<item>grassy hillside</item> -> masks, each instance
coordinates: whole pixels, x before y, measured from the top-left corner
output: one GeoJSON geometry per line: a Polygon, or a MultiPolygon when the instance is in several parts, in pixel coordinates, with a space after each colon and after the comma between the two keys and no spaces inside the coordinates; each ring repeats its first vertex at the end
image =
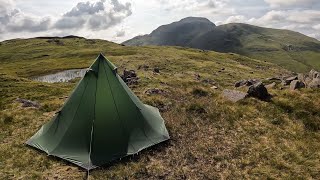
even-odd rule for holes
{"type": "Polygon", "coordinates": [[[227,24],[219,27],[235,38],[239,40],[242,45],[238,47],[234,47],[233,51],[247,56],[264,60],[274,63],[293,71],[301,72],[308,71],[313,68],[320,69],[320,42],[315,39],[311,38],[299,33],[287,30],[272,29],[268,28],[264,28],[243,24],[227,24]]]}
{"type": "Polygon", "coordinates": [[[189,47],[222,52],[233,52],[253,58],[259,59],[274,63],[293,71],[300,72],[305,72],[310,70],[313,68],[320,69],[320,42],[315,39],[293,31],[258,27],[246,24],[234,23],[213,27],[211,21],[206,21],[208,27],[203,31],[197,31],[195,32],[191,25],[197,26],[197,19],[203,19],[201,18],[192,18],[189,22],[189,26],[187,29],[183,23],[182,23],[184,19],[180,21],[169,24],[155,30],[149,35],[139,36],[125,42],[122,44],[139,46],[144,45],[168,45],[189,47]],[[186,31],[193,32],[192,36],[188,35],[186,31]]]}
{"type": "Polygon", "coordinates": [[[264,102],[250,98],[234,104],[226,100],[220,95],[223,88],[233,88],[234,82],[241,79],[273,77],[287,72],[275,65],[237,55],[212,52],[205,52],[194,49],[175,47],[126,47],[100,40],[71,39],[42,39],[14,40],[3,42],[0,48],[0,163],[0,179],[82,179],[87,173],[76,166],[26,146],[24,142],[36,132],[44,123],[48,121],[61,106],[76,84],[78,80],[68,83],[56,83],[52,84],[35,82],[28,78],[72,68],[84,68],[89,66],[101,51],[119,68],[119,72],[125,68],[136,70],[140,80],[139,84],[131,88],[144,102],[163,109],[162,114],[172,139],[167,142],[143,151],[137,155],[113,163],[90,172],[90,179],[249,179],[320,179],[320,172],[320,130],[320,91],[305,89],[301,91],[292,91],[276,89],[270,91],[274,96],[271,102],[264,102]],[[40,109],[24,108],[14,100],[19,97],[37,101],[42,105],[40,109]],[[165,94],[147,95],[143,92],[149,88],[161,88],[167,92],[165,94]],[[211,89],[211,85],[202,80],[214,80],[218,89],[211,89]],[[160,74],[154,74],[151,70],[155,67],[160,67],[160,74]],[[137,69],[144,64],[150,66],[149,70],[137,69]],[[200,80],[195,79],[195,74],[200,74],[200,80]]]}

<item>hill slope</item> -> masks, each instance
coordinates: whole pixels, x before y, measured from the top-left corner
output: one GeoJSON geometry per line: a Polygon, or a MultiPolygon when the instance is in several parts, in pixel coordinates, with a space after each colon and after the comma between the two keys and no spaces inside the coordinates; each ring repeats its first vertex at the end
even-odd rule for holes
{"type": "Polygon", "coordinates": [[[240,179],[320,179],[320,173],[320,118],[320,91],[307,89],[300,91],[281,90],[277,88],[269,91],[274,96],[271,102],[262,102],[253,98],[249,98],[235,104],[224,99],[221,95],[223,88],[233,88],[234,82],[241,79],[257,78],[262,79],[286,73],[286,71],[268,62],[263,62],[238,55],[213,52],[205,52],[194,49],[177,47],[126,47],[105,41],[79,38],[53,38],[45,39],[11,40],[2,43],[0,52],[0,179],[82,179],[88,173],[73,165],[26,146],[24,142],[28,139],[59,110],[68,95],[76,85],[77,80],[67,83],[57,83],[51,84],[32,81],[30,77],[46,74],[72,68],[87,68],[101,51],[119,68],[120,73],[124,68],[136,70],[140,82],[131,88],[141,99],[144,103],[159,107],[172,139],[168,142],[146,150],[138,154],[90,172],[90,179],[240,179]],[[22,107],[14,99],[24,98],[40,102],[40,109],[22,107]],[[160,88],[166,93],[149,95],[144,92],[150,88],[160,88]],[[153,73],[153,67],[159,67],[161,74],[153,73]],[[212,84],[218,86],[217,90],[211,89],[212,84]],[[138,68],[145,64],[150,68],[138,68]]]}
{"type": "Polygon", "coordinates": [[[159,45],[182,46],[208,50],[212,50],[220,52],[232,52],[275,63],[290,70],[301,72],[309,70],[313,68],[320,69],[320,42],[314,39],[299,33],[287,30],[284,30],[265,28],[244,24],[235,23],[217,26],[214,26],[209,20],[205,21],[201,17],[202,22],[207,24],[207,26],[212,28],[206,28],[202,31],[192,31],[195,29],[189,28],[184,28],[185,24],[184,21],[188,19],[188,25],[197,27],[198,22],[198,18],[187,18],[158,28],[148,35],[136,37],[122,43],[126,45],[134,45],[138,46],[145,45],[159,45]],[[191,29],[192,34],[191,36],[187,33],[191,29]]]}

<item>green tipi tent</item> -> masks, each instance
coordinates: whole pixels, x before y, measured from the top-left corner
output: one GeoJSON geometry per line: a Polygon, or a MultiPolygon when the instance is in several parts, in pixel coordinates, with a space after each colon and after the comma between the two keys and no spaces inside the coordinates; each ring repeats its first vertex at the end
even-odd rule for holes
{"type": "Polygon", "coordinates": [[[146,148],[169,139],[169,135],[165,126],[164,121],[157,108],[142,103],[126,85],[116,71],[116,67],[101,54],[100,54],[79,83],[69,98],[60,110],[51,121],[41,127],[39,131],[26,142],[29,145],[39,149],[45,152],[49,155],[56,156],[71,162],[88,170],[98,167],[109,162],[138,152],[146,148]]]}

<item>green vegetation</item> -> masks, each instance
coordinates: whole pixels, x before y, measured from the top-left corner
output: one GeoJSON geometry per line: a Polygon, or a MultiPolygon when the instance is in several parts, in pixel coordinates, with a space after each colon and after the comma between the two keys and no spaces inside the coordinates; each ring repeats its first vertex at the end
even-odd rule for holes
{"type": "Polygon", "coordinates": [[[47,155],[25,145],[24,142],[34,134],[44,123],[48,121],[61,106],[78,81],[51,84],[31,81],[30,77],[46,74],[72,68],[84,68],[89,66],[101,51],[119,68],[120,74],[124,68],[135,70],[140,78],[139,84],[130,88],[146,103],[157,106],[163,110],[162,114],[172,139],[168,142],[141,152],[137,155],[126,158],[90,172],[90,179],[231,179],[320,179],[320,173],[320,98],[320,90],[305,89],[297,91],[274,89],[269,92],[274,95],[272,102],[264,102],[251,98],[234,103],[225,100],[221,95],[223,88],[232,88],[236,80],[254,78],[261,79],[287,73],[288,72],[273,64],[252,59],[234,54],[227,54],[212,52],[203,52],[198,50],[178,47],[127,47],[100,40],[72,39],[58,39],[59,43],[53,43],[47,39],[28,39],[2,42],[0,48],[0,167],[0,179],[80,179],[86,176],[87,172],[67,162],[47,155]],[[16,102],[15,98],[23,98],[39,102],[42,108],[22,108],[20,103],[16,102]],[[147,95],[143,92],[149,88],[159,88],[165,90],[164,94],[147,95]],[[209,83],[208,79],[214,81],[218,89],[214,91],[209,83]],[[137,70],[140,65],[149,65],[149,70],[141,69],[137,70]],[[159,67],[160,74],[152,73],[153,67],[159,67]],[[200,80],[196,79],[195,74],[200,74],[200,80]]]}

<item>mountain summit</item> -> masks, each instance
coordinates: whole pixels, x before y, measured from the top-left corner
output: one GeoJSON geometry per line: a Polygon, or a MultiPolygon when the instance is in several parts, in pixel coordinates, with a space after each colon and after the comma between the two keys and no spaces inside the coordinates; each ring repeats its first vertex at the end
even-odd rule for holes
{"type": "Polygon", "coordinates": [[[255,26],[247,24],[234,23],[217,26],[206,18],[194,17],[188,17],[179,21],[166,25],[161,26],[148,35],[133,37],[135,38],[123,42],[123,44],[133,46],[156,45],[181,46],[221,52],[232,52],[267,61],[280,65],[290,70],[301,72],[309,70],[313,68],[320,69],[320,42],[313,38],[307,36],[300,33],[287,30],[274,29],[255,26]]]}
{"type": "Polygon", "coordinates": [[[165,45],[186,46],[194,39],[198,36],[210,32],[217,26],[206,18],[188,17],[176,22],[167,25],[163,25],[159,27],[150,34],[149,35],[139,36],[125,42],[122,44],[129,45],[165,45]]]}

